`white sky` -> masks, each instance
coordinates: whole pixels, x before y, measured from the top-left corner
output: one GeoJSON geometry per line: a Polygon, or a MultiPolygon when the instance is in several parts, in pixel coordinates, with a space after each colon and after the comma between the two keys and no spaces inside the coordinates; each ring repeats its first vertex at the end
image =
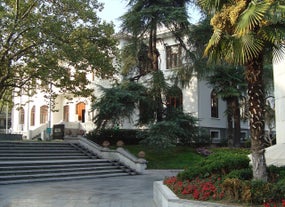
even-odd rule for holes
{"type": "MultiPolygon", "coordinates": [[[[106,22],[110,22],[112,21],[115,25],[115,31],[118,32],[119,30],[120,25],[120,21],[117,19],[121,16],[126,12],[127,12],[127,10],[126,6],[128,2],[127,0],[98,0],[98,2],[103,3],[104,3],[104,10],[97,15],[102,19],[108,21],[106,22]]],[[[191,22],[194,23],[198,21],[200,17],[199,12],[192,9],[194,8],[189,8],[189,15],[191,18],[191,22]]]]}
{"type": "Polygon", "coordinates": [[[112,22],[111,21],[115,24],[116,27],[115,28],[116,32],[118,32],[120,24],[119,20],[117,19],[121,16],[127,11],[126,5],[128,1],[124,0],[98,0],[98,2],[103,3],[104,3],[104,7],[103,11],[98,14],[99,17],[108,22],[112,22]]]}

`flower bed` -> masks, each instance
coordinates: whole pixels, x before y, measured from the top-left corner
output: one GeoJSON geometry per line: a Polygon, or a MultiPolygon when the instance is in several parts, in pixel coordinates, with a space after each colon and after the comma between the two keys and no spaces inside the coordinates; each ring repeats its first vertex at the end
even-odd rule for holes
{"type": "MultiPolygon", "coordinates": [[[[228,190],[227,192],[226,186],[229,182],[226,181],[217,176],[213,176],[203,179],[196,177],[195,179],[182,181],[175,176],[169,177],[164,180],[163,183],[165,185],[179,198],[184,199],[215,202],[219,201],[223,203],[235,202],[238,204],[244,204],[248,205],[250,203],[238,203],[240,197],[243,197],[244,201],[249,199],[245,197],[248,196],[250,200],[251,196],[251,188],[245,188],[241,186],[242,184],[238,184],[239,180],[235,179],[236,185],[232,187],[237,189],[234,190],[228,190]]],[[[278,200],[264,200],[263,205],[258,206],[271,207],[285,207],[285,199],[277,201],[278,200]]],[[[234,185],[234,184],[230,182],[230,185],[234,185]]]]}
{"type": "Polygon", "coordinates": [[[166,178],[163,183],[170,188],[179,198],[184,199],[228,203],[232,203],[242,205],[273,207],[285,207],[285,167],[270,166],[267,168],[268,174],[268,178],[267,182],[260,180],[253,180],[252,171],[247,154],[247,152],[240,149],[224,149],[212,153],[204,159],[196,163],[190,167],[186,168],[175,177],[166,178]]]}

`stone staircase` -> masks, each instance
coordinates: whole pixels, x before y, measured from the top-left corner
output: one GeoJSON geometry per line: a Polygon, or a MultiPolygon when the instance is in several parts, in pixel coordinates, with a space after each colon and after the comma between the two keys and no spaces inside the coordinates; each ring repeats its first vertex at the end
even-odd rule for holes
{"type": "Polygon", "coordinates": [[[0,184],[25,183],[29,182],[50,181],[54,181],[89,178],[98,178],[116,176],[123,176],[136,174],[135,172],[123,165],[115,161],[111,161],[99,157],[79,144],[62,142],[30,142],[25,141],[21,142],[0,142],[0,184]]]}

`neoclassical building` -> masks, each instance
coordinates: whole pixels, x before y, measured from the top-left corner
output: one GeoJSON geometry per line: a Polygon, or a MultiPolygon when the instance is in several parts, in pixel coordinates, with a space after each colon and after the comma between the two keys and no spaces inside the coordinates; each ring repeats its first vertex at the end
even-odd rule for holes
{"type": "MultiPolygon", "coordinates": [[[[74,98],[71,93],[67,98],[65,94],[59,95],[55,101],[55,107],[52,111],[46,94],[38,93],[30,97],[23,95],[14,98],[14,107],[12,113],[12,131],[15,133],[20,133],[30,140],[40,135],[42,138],[50,136],[53,126],[59,124],[64,124],[66,129],[65,133],[77,133],[78,131],[90,131],[95,127],[92,121],[95,114],[91,109],[92,104],[90,98],[82,98],[78,97],[74,98]]],[[[182,106],[184,112],[191,113],[200,119],[199,126],[205,128],[211,136],[213,142],[219,142],[226,137],[227,130],[227,121],[225,113],[226,107],[226,103],[220,98],[217,95],[205,80],[200,80],[194,75],[189,85],[185,88],[179,87],[180,93],[179,97],[172,98],[167,96],[169,104],[176,106],[182,106]]],[[[173,37],[170,32],[161,30],[159,38],[164,41],[157,42],[157,47],[159,51],[159,67],[164,73],[167,80],[171,76],[172,71],[180,67],[183,61],[183,51],[176,40],[173,37]]],[[[109,86],[109,82],[96,79],[90,73],[91,83],[91,87],[95,87],[95,96],[99,96],[100,92],[96,85],[109,86]]],[[[242,138],[248,137],[248,122],[241,122],[241,130],[242,138]]],[[[134,128],[133,124],[125,120],[121,124],[120,128],[134,128]]],[[[127,40],[120,35],[120,48],[127,44],[127,40]]],[[[170,78],[168,81],[170,85],[172,84],[170,78]]],[[[142,78],[141,81],[148,81],[142,78]]]]}

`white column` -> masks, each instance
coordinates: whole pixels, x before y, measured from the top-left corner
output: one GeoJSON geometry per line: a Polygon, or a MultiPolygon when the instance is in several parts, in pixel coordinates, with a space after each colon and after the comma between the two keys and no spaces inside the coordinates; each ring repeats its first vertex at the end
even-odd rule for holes
{"type": "Polygon", "coordinates": [[[283,55],[283,60],[281,61],[277,61],[275,62],[273,67],[274,75],[274,80],[275,100],[275,106],[276,130],[276,134],[277,144],[285,143],[285,55],[283,55]]]}

